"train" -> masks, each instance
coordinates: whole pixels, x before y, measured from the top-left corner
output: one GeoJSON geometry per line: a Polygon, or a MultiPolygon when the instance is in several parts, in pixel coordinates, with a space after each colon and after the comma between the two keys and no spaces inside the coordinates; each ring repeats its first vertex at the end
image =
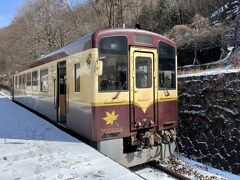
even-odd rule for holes
{"type": "Polygon", "coordinates": [[[57,123],[87,139],[89,144],[105,155],[125,166],[130,167],[158,159],[163,159],[173,154],[176,148],[176,142],[178,122],[177,81],[177,63],[176,44],[169,39],[159,34],[144,30],[136,29],[105,29],[94,32],[76,40],[69,44],[34,61],[24,70],[16,73],[12,76],[13,100],[44,116],[54,122],[57,123]]]}

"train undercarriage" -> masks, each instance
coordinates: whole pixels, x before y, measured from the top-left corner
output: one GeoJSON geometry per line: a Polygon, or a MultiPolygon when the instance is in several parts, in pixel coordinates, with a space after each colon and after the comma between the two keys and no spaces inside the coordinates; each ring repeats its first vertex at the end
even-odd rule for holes
{"type": "Polygon", "coordinates": [[[171,129],[169,130],[164,130],[159,132],[141,131],[134,133],[129,137],[125,138],[121,138],[109,140],[98,142],[97,146],[99,151],[118,162],[127,167],[130,167],[148,162],[154,160],[159,159],[163,159],[173,154],[175,150],[176,146],[176,129],[171,129]]]}

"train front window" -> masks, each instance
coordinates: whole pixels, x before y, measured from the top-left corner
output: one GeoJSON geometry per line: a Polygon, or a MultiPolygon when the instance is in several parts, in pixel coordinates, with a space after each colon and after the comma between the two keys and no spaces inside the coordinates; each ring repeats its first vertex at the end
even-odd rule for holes
{"type": "Polygon", "coordinates": [[[175,53],[175,48],[163,42],[159,42],[159,82],[159,88],[162,89],[175,89],[176,87],[176,72],[175,53]]]}
{"type": "Polygon", "coordinates": [[[127,38],[122,36],[117,36],[113,37],[109,37],[103,38],[100,40],[99,47],[99,56],[103,62],[103,72],[101,76],[100,75],[98,80],[99,91],[103,92],[110,91],[123,91],[128,90],[128,47],[127,38]]]}

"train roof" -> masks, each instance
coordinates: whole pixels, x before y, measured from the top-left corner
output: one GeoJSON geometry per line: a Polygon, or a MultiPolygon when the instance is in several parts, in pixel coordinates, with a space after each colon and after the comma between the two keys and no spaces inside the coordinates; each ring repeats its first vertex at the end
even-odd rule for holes
{"type": "Polygon", "coordinates": [[[41,58],[36,60],[36,61],[31,64],[30,63],[30,68],[32,67],[36,67],[36,66],[62,58],[76,53],[79,52],[92,48],[92,39],[93,33],[91,33],[87,35],[74,41],[69,44],[46,55],[41,58]]]}
{"type": "Polygon", "coordinates": [[[91,33],[83,37],[78,39],[67,45],[50,53],[39,59],[29,65],[29,68],[35,67],[39,65],[59,59],[91,48],[97,48],[98,46],[99,41],[102,37],[113,36],[126,36],[128,39],[128,44],[132,46],[140,46],[152,48],[156,48],[158,47],[158,43],[159,41],[163,41],[168,44],[174,46],[172,47],[176,47],[175,43],[169,39],[159,34],[144,30],[136,29],[107,29],[103,30],[99,30],[93,33],[91,33]],[[136,33],[138,35],[149,36],[153,39],[151,44],[137,42],[135,41],[135,37],[136,33]]]}
{"type": "Polygon", "coordinates": [[[176,47],[176,45],[174,42],[167,38],[163,36],[156,33],[144,30],[138,29],[106,29],[104,30],[99,30],[94,33],[93,34],[93,45],[94,47],[98,47],[98,42],[100,38],[110,36],[124,36],[128,37],[128,45],[134,46],[140,46],[156,48],[158,47],[158,43],[159,41],[163,41],[172,46],[176,47]],[[137,42],[135,38],[136,36],[134,35],[139,35],[150,36],[152,39],[152,43],[150,44],[137,42]]]}

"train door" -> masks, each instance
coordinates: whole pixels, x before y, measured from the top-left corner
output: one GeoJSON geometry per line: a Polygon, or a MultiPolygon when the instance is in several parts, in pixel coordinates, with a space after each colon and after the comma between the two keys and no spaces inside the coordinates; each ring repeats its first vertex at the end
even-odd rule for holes
{"type": "Polygon", "coordinates": [[[66,123],[66,61],[62,61],[57,64],[58,72],[58,77],[57,81],[58,83],[57,88],[58,86],[57,93],[58,115],[58,122],[63,124],[66,123]]]}
{"type": "Polygon", "coordinates": [[[133,53],[132,66],[132,84],[131,82],[132,90],[132,106],[131,110],[132,118],[132,128],[133,130],[145,128],[150,128],[148,127],[154,126],[155,122],[154,117],[154,105],[154,83],[155,85],[154,78],[154,56],[152,52],[144,52],[136,51],[136,50],[131,53],[133,53]]]}

